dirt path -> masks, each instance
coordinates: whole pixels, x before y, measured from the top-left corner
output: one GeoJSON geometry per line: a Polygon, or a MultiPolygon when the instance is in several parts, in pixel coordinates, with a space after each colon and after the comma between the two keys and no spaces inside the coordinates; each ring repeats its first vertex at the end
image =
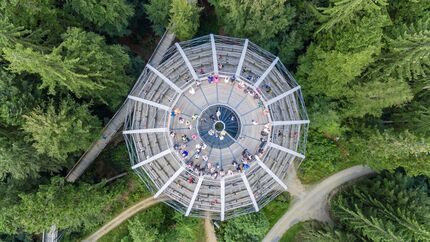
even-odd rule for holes
{"type": "Polygon", "coordinates": [[[134,215],[138,212],[142,210],[150,207],[157,204],[167,199],[165,198],[161,198],[155,199],[151,197],[141,201],[138,203],[127,209],[111,220],[94,233],[82,241],[87,242],[92,242],[96,241],[108,233],[113,229],[134,215]]]}
{"type": "Polygon", "coordinates": [[[205,234],[206,242],[216,242],[217,240],[213,224],[212,224],[210,219],[206,218],[205,219],[204,224],[205,230],[205,234]]]}
{"type": "MultiPolygon", "coordinates": [[[[294,198],[292,206],[288,210],[271,229],[262,242],[272,242],[279,241],[283,234],[293,225],[301,221],[312,219],[323,221],[329,221],[330,219],[327,209],[328,195],[337,187],[345,183],[356,179],[363,176],[369,175],[374,173],[370,168],[363,166],[355,166],[339,172],[329,177],[317,184],[304,190],[300,189],[297,190],[295,195],[293,191],[294,198]]],[[[289,188],[293,188],[297,185],[289,184],[287,179],[287,185],[289,188]]],[[[293,177],[291,181],[296,181],[293,177]]]]}

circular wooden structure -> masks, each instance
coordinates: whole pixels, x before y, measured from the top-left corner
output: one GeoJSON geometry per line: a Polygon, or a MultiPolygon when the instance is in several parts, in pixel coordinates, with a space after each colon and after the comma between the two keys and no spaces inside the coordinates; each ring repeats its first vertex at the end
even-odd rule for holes
{"type": "Polygon", "coordinates": [[[156,197],[163,193],[171,199],[166,203],[188,216],[208,217],[221,220],[247,213],[257,211],[281,193],[288,189],[284,182],[289,164],[293,162],[299,163],[304,159],[307,131],[309,122],[301,93],[300,87],[278,58],[245,39],[209,35],[176,44],[170,48],[157,68],[147,65],[143,71],[139,81],[145,84],[129,96],[130,101],[125,126],[124,134],[130,156],[132,167],[143,180],[156,197]]]}

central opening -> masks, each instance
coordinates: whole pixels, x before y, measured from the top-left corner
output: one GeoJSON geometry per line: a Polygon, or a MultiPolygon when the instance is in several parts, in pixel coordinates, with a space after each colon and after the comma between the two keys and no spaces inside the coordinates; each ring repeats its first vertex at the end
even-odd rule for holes
{"type": "Polygon", "coordinates": [[[202,112],[198,120],[197,128],[199,135],[204,142],[206,144],[211,147],[219,149],[227,148],[228,147],[235,143],[236,139],[238,139],[240,133],[241,127],[239,116],[233,109],[228,106],[220,104],[218,104],[209,107],[202,112]]]}
{"type": "Polygon", "coordinates": [[[214,127],[216,131],[223,131],[225,126],[224,127],[224,123],[221,121],[219,121],[215,123],[214,127]]]}

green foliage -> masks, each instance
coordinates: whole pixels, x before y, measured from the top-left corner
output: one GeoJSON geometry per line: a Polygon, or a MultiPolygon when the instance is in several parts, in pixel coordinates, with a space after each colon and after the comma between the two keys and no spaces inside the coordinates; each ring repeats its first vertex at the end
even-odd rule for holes
{"type": "Polygon", "coordinates": [[[202,224],[201,219],[195,218],[186,217],[182,214],[178,212],[175,212],[174,217],[175,224],[176,236],[177,241],[183,242],[192,241],[197,241],[198,235],[201,232],[197,229],[199,226],[199,224],[202,224]]]}
{"type": "Polygon", "coordinates": [[[149,3],[145,4],[144,7],[145,11],[148,15],[148,19],[152,22],[152,28],[156,34],[160,36],[164,33],[165,29],[168,25],[169,21],[169,9],[171,5],[172,0],[150,0],[149,3]]]}
{"type": "Polygon", "coordinates": [[[33,107],[40,94],[37,91],[34,84],[29,83],[18,76],[11,74],[6,71],[0,65],[0,123],[7,126],[14,125],[19,125],[23,123],[22,115],[28,113],[33,107]]]}
{"type": "Polygon", "coordinates": [[[115,196],[113,193],[108,193],[102,184],[94,185],[83,183],[76,185],[68,183],[61,177],[53,177],[50,184],[44,185],[40,185],[38,191],[34,193],[20,195],[21,200],[18,204],[0,208],[1,209],[0,226],[1,231],[13,234],[19,231],[24,231],[30,233],[40,233],[40,231],[49,229],[52,224],[56,225],[58,229],[78,229],[91,228],[98,224],[102,220],[105,215],[102,211],[110,204],[115,196]]]}
{"type": "Polygon", "coordinates": [[[388,37],[388,53],[382,56],[380,66],[378,70],[387,76],[392,76],[399,80],[415,81],[416,88],[419,92],[423,88],[430,88],[430,55],[428,54],[430,51],[430,13],[425,18],[421,19],[416,23],[409,25],[404,25],[400,26],[394,30],[395,37],[388,37]]]}
{"type": "Polygon", "coordinates": [[[57,108],[52,101],[44,108],[38,107],[28,115],[24,116],[26,121],[22,128],[31,135],[31,137],[34,141],[33,146],[39,154],[45,154],[50,157],[65,160],[70,153],[81,151],[85,150],[94,140],[101,123],[96,117],[92,116],[88,109],[89,105],[80,105],[69,98],[65,98],[57,108]]]}
{"type": "Polygon", "coordinates": [[[384,170],[382,169],[394,170],[398,167],[403,167],[411,175],[430,175],[430,157],[427,155],[430,150],[430,143],[426,140],[417,137],[406,131],[399,134],[389,130],[381,133],[376,130],[368,130],[368,133],[355,136],[350,140],[350,146],[351,158],[367,164],[377,170],[384,170]]]}
{"type": "Polygon", "coordinates": [[[348,232],[344,230],[338,229],[328,225],[321,225],[312,223],[310,224],[306,224],[304,229],[299,233],[303,240],[301,241],[314,242],[325,242],[329,241],[334,242],[357,241],[357,237],[355,235],[348,232]]]}
{"type": "Polygon", "coordinates": [[[336,144],[331,140],[319,133],[310,131],[308,139],[306,161],[301,163],[300,168],[300,177],[306,182],[312,182],[322,178],[338,170],[339,166],[338,164],[341,160],[341,153],[339,149],[336,144]]]}
{"type": "Polygon", "coordinates": [[[52,44],[59,40],[61,33],[63,33],[70,19],[63,18],[66,14],[57,9],[57,0],[6,0],[1,2],[0,3],[0,16],[7,18],[10,23],[17,27],[30,30],[34,33],[42,34],[46,43],[52,44]]]}
{"type": "Polygon", "coordinates": [[[293,7],[288,6],[286,0],[268,0],[258,1],[254,0],[250,1],[234,0],[210,0],[209,2],[214,5],[219,21],[224,27],[225,31],[234,36],[246,37],[261,45],[270,46],[270,42],[273,41],[276,36],[290,25],[292,19],[295,15],[295,11],[293,7]]]}
{"type": "Polygon", "coordinates": [[[41,165],[38,161],[41,159],[35,154],[35,149],[28,148],[29,144],[23,141],[21,137],[17,136],[17,138],[4,136],[0,136],[0,181],[4,179],[9,176],[15,179],[24,179],[28,177],[36,178],[38,174],[41,169],[41,165]]]}
{"type": "Polygon", "coordinates": [[[418,178],[412,178],[400,173],[383,173],[374,179],[366,181],[338,195],[332,203],[332,209],[334,214],[347,229],[360,237],[373,241],[426,241],[430,239],[430,204],[430,199],[428,193],[429,189],[428,184],[425,180],[418,178]]]}
{"type": "Polygon", "coordinates": [[[382,109],[390,107],[398,107],[411,100],[413,96],[410,87],[407,83],[390,78],[383,80],[376,80],[367,83],[354,85],[351,89],[345,90],[344,94],[348,99],[348,103],[343,110],[343,116],[350,117],[364,117],[366,114],[378,117],[382,115],[382,109]]]}
{"type": "Polygon", "coordinates": [[[430,0],[406,0],[402,1],[394,0],[389,0],[389,10],[391,18],[395,23],[404,24],[404,23],[408,24],[415,23],[419,19],[423,18],[424,16],[428,15],[428,11],[430,10],[430,0]]]}
{"type": "Polygon", "coordinates": [[[253,213],[231,219],[226,222],[222,225],[222,237],[223,241],[229,242],[238,241],[261,241],[269,229],[269,223],[264,213],[253,213]]]}
{"type": "Polygon", "coordinates": [[[185,0],[172,0],[170,11],[171,16],[169,26],[170,30],[175,33],[175,34],[179,40],[184,40],[191,39],[197,32],[199,25],[199,14],[202,9],[197,6],[196,3],[185,0]]]}
{"type": "Polygon", "coordinates": [[[35,43],[39,41],[31,32],[32,31],[27,30],[23,27],[17,27],[10,23],[8,19],[0,14],[0,50],[5,47],[12,47],[18,43],[25,46],[36,48],[40,48],[41,47],[35,43]]]}
{"type": "Polygon", "coordinates": [[[310,128],[331,137],[341,137],[346,128],[341,126],[341,118],[336,110],[336,103],[327,101],[323,98],[318,98],[313,102],[313,106],[310,107],[308,112],[311,120],[312,124],[310,128]]]}
{"type": "Polygon", "coordinates": [[[353,19],[357,17],[361,11],[370,12],[379,10],[387,5],[387,0],[330,0],[332,6],[326,8],[322,8],[323,12],[327,19],[325,23],[321,25],[318,31],[325,30],[330,30],[337,26],[352,23],[353,19]]]}
{"type": "MultiPolygon", "coordinates": [[[[86,32],[77,28],[71,28],[62,36],[63,41],[58,47],[54,49],[53,54],[62,55],[65,60],[77,61],[76,70],[80,73],[85,74],[87,83],[92,86],[87,91],[83,90],[82,94],[92,99],[93,96],[97,97],[102,101],[109,104],[110,107],[114,109],[121,103],[130,83],[130,78],[125,71],[130,66],[130,60],[124,48],[118,45],[107,45],[103,37],[91,32],[86,32]]],[[[78,89],[73,92],[79,95],[81,93],[78,89]]]]}
{"type": "Polygon", "coordinates": [[[126,84],[129,79],[126,75],[124,68],[129,65],[129,58],[120,46],[107,46],[102,37],[94,33],[86,32],[76,28],[70,28],[67,33],[63,35],[63,42],[49,54],[44,54],[24,47],[18,43],[15,48],[4,48],[4,58],[10,62],[9,70],[16,73],[25,73],[38,74],[41,78],[43,82],[40,88],[48,88],[50,94],[54,94],[60,90],[66,90],[70,91],[78,96],[95,97],[102,101],[107,102],[113,107],[119,104],[122,93],[126,88],[126,84]],[[114,90],[116,92],[107,92],[114,90]]]}
{"type": "Polygon", "coordinates": [[[425,91],[422,95],[417,96],[409,103],[403,107],[399,109],[393,111],[392,118],[393,126],[398,130],[408,130],[412,133],[419,137],[430,137],[430,130],[428,127],[428,122],[430,119],[430,92],[425,91]]]}
{"type": "MultiPolygon", "coordinates": [[[[280,34],[279,41],[276,48],[279,56],[284,64],[288,67],[290,71],[295,69],[297,62],[298,55],[303,54],[308,41],[310,40],[314,32],[317,25],[318,18],[314,7],[311,2],[318,2],[314,0],[310,2],[298,0],[294,0],[292,1],[288,1],[291,6],[290,8],[296,9],[296,12],[301,14],[296,14],[290,21],[289,27],[287,29],[283,29],[284,33],[280,34]]],[[[277,40],[273,40],[274,42],[277,40]]]]}
{"type": "Polygon", "coordinates": [[[67,0],[66,6],[71,8],[75,12],[89,22],[95,25],[99,31],[104,32],[112,36],[120,36],[126,34],[127,32],[128,21],[130,17],[134,15],[134,7],[125,0],[67,0]]]}
{"type": "Polygon", "coordinates": [[[162,224],[165,219],[162,209],[163,208],[159,206],[155,206],[157,207],[151,208],[141,212],[128,222],[128,228],[131,239],[135,242],[148,242],[159,241],[159,231],[158,227],[162,224]]]}
{"type": "Polygon", "coordinates": [[[290,204],[290,201],[288,192],[286,192],[278,196],[263,208],[262,211],[265,215],[267,219],[269,222],[269,227],[272,227],[284,214],[287,211],[290,204]]]}

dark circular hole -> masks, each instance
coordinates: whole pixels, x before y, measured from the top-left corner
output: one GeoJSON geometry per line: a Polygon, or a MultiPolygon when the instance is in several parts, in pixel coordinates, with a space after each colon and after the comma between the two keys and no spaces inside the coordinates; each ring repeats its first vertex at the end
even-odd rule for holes
{"type": "Polygon", "coordinates": [[[215,124],[215,130],[220,131],[224,130],[224,124],[222,122],[218,122],[216,123],[215,124]]]}

